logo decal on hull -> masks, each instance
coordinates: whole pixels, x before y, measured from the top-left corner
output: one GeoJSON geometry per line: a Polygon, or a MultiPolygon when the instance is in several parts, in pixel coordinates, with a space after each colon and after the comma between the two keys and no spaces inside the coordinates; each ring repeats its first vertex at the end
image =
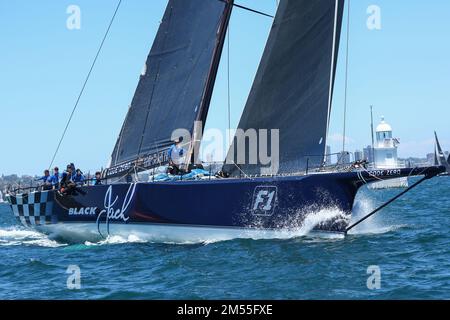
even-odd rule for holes
{"type": "Polygon", "coordinates": [[[79,208],[81,209],[75,208],[70,208],[68,213],[70,217],[71,216],[84,216],[82,215],[91,216],[95,216],[97,212],[97,207],[92,207],[88,208],[79,208]]]}
{"type": "Polygon", "coordinates": [[[255,215],[265,216],[269,216],[273,215],[276,206],[277,194],[277,187],[271,186],[262,186],[260,187],[255,187],[252,205],[252,213],[255,215]]]}
{"type": "Polygon", "coordinates": [[[126,223],[129,219],[129,217],[125,215],[134,197],[135,192],[136,188],[136,184],[131,184],[124,199],[123,198],[122,207],[119,209],[115,208],[116,203],[118,202],[119,198],[117,195],[113,201],[113,189],[110,185],[105,195],[104,204],[104,208],[99,214],[97,218],[97,228],[99,233],[103,236],[100,231],[100,219],[105,216],[105,221],[107,229],[107,233],[109,234],[109,220],[117,221],[121,220],[126,223]]]}

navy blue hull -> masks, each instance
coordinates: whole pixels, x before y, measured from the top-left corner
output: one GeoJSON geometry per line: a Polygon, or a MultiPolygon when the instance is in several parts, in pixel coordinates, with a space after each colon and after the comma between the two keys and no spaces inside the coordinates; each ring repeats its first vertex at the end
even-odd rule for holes
{"type": "Polygon", "coordinates": [[[354,201],[358,190],[363,184],[379,179],[386,179],[419,174],[434,174],[440,168],[427,170],[383,170],[375,172],[362,172],[317,174],[301,176],[245,179],[224,179],[214,180],[124,184],[84,187],[69,195],[62,195],[56,191],[33,193],[9,198],[15,214],[24,224],[35,225],[42,225],[68,223],[94,223],[102,236],[108,235],[111,224],[140,224],[235,228],[287,229],[301,226],[307,214],[332,208],[342,213],[330,221],[323,221],[317,225],[316,229],[325,231],[344,232],[349,222],[354,201]]]}
{"type": "MultiPolygon", "coordinates": [[[[228,180],[158,183],[144,183],[82,188],[76,195],[70,196],[55,195],[56,205],[54,211],[57,212],[58,221],[70,222],[87,221],[97,221],[98,215],[100,223],[159,223],[168,224],[251,228],[255,227],[272,229],[301,224],[304,215],[309,212],[333,207],[346,214],[350,214],[358,187],[356,183],[344,179],[339,175],[318,175],[316,176],[238,180],[228,180]],[[112,205],[114,211],[125,209],[123,215],[112,213],[108,215],[100,212],[113,203],[117,196],[117,202],[112,205]],[[95,208],[96,215],[86,214],[84,208],[95,208]],[[111,202],[109,200],[108,189],[111,194],[111,202]],[[131,202],[127,205],[128,200],[132,197],[131,202]]],[[[341,223],[334,226],[327,226],[327,230],[342,231],[347,226],[341,223]]]]}

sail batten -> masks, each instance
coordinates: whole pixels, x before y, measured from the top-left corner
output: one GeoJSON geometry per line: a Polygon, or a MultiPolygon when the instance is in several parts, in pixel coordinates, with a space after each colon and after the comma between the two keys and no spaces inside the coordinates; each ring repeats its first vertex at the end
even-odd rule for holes
{"type": "Polygon", "coordinates": [[[149,168],[168,163],[167,151],[171,144],[172,133],[176,130],[183,129],[192,134],[195,121],[205,119],[208,111],[211,95],[221,51],[221,40],[226,29],[233,1],[189,0],[169,0],[166,10],[142,74],[118,140],[112,154],[112,166],[107,175],[116,175],[136,166],[149,168]]]}
{"type": "MultiPolygon", "coordinates": [[[[281,0],[262,59],[238,127],[244,131],[251,130],[279,130],[279,165],[276,173],[290,173],[303,170],[308,166],[320,166],[324,160],[333,92],[343,14],[344,0],[281,0]]],[[[224,170],[233,175],[240,175],[241,171],[249,175],[260,174],[264,164],[249,164],[250,148],[248,141],[240,141],[241,137],[236,136],[229,152],[224,170]],[[240,163],[238,153],[245,151],[245,163],[240,163]],[[238,150],[239,146],[245,144],[245,150],[238,150]]],[[[266,147],[269,152],[277,149],[270,145],[266,147]]]]}

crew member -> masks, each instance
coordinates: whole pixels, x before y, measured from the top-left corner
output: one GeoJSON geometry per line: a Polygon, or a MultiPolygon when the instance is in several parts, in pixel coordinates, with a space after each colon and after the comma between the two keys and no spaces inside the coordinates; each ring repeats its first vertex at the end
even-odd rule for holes
{"type": "Polygon", "coordinates": [[[60,183],[60,189],[61,193],[68,194],[72,192],[76,187],[76,185],[73,181],[72,178],[73,174],[72,170],[72,166],[69,164],[66,169],[66,170],[62,175],[62,177],[60,183]]]}
{"type": "Polygon", "coordinates": [[[95,182],[94,184],[95,186],[102,185],[102,183],[101,172],[96,172],[95,175],[95,182]]]}
{"type": "Polygon", "coordinates": [[[37,181],[41,181],[43,182],[42,186],[42,190],[47,191],[52,189],[52,185],[51,178],[49,170],[45,170],[44,172],[44,176],[38,179],[35,180],[37,181]]]}
{"type": "Polygon", "coordinates": [[[59,168],[55,166],[53,174],[50,179],[51,179],[51,182],[54,189],[59,189],[60,185],[60,179],[59,168]]]}
{"type": "Polygon", "coordinates": [[[75,174],[72,179],[75,184],[78,185],[83,185],[85,180],[85,178],[81,170],[79,169],[77,169],[75,174]]]}
{"type": "Polygon", "coordinates": [[[186,153],[181,144],[183,141],[183,137],[180,137],[176,139],[175,138],[174,143],[171,147],[168,152],[169,162],[168,173],[173,174],[171,175],[176,175],[180,173],[180,167],[183,163],[185,154],[186,153]]]}

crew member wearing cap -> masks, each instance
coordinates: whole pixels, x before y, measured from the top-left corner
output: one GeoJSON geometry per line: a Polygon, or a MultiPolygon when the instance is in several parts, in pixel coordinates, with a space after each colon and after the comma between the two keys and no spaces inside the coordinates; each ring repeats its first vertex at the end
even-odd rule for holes
{"type": "Polygon", "coordinates": [[[76,186],[77,185],[73,182],[72,178],[74,175],[72,169],[72,165],[69,164],[66,169],[66,171],[62,174],[62,178],[60,182],[60,184],[61,190],[60,188],[61,193],[70,193],[76,186]]]}

